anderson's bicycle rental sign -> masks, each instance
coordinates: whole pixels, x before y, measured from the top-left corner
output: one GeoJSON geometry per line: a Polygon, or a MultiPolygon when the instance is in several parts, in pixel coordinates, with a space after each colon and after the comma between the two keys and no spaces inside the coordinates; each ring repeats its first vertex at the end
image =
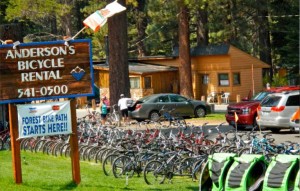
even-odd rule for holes
{"type": "Polygon", "coordinates": [[[63,41],[40,42],[34,43],[22,43],[14,48],[12,44],[6,45],[0,45],[0,104],[6,103],[25,102],[35,100],[74,97],[85,96],[89,96],[94,94],[92,86],[94,82],[93,73],[92,60],[91,41],[87,39],[81,39],[67,42],[63,41]]]}

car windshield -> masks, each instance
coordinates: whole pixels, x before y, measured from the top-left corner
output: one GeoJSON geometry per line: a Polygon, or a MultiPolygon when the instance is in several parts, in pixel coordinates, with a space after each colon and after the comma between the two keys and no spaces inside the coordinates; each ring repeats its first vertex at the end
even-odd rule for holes
{"type": "Polygon", "coordinates": [[[281,98],[281,96],[268,96],[261,102],[261,106],[264,107],[272,107],[277,106],[281,98]]]}
{"type": "Polygon", "coordinates": [[[270,92],[261,92],[259,93],[252,98],[251,100],[255,101],[259,101],[263,100],[266,96],[270,94],[270,92]]]}

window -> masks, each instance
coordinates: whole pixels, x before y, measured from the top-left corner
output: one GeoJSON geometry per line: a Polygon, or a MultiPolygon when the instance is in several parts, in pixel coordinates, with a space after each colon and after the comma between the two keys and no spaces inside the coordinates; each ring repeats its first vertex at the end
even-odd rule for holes
{"type": "Polygon", "coordinates": [[[233,73],[233,85],[240,85],[241,84],[240,81],[240,73],[233,73]]]}
{"type": "Polygon", "coordinates": [[[300,95],[291,95],[293,96],[289,96],[287,102],[286,101],[286,106],[299,106],[300,104],[300,95]]]}
{"type": "Polygon", "coordinates": [[[219,84],[219,86],[229,86],[229,77],[227,73],[220,73],[222,74],[218,74],[219,84]]]}
{"type": "Polygon", "coordinates": [[[151,77],[150,76],[146,76],[145,78],[144,76],[144,87],[145,89],[149,89],[152,88],[151,83],[151,77]]]}
{"type": "Polygon", "coordinates": [[[187,101],[187,99],[181,96],[175,95],[170,95],[171,102],[182,102],[187,101]]]}
{"type": "Polygon", "coordinates": [[[130,77],[130,88],[140,88],[140,78],[138,77],[130,77]]]}
{"type": "Polygon", "coordinates": [[[209,75],[207,74],[203,74],[202,77],[202,84],[203,84],[207,85],[209,82],[209,75]]]}
{"type": "Polygon", "coordinates": [[[161,96],[157,98],[156,102],[169,102],[169,99],[167,95],[163,96],[161,96]]]}

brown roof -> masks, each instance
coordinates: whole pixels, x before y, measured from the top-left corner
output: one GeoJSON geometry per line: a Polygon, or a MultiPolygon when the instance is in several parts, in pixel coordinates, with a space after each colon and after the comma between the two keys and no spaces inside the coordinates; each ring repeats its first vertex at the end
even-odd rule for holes
{"type": "MultiPolygon", "coordinates": [[[[145,74],[148,73],[171,71],[178,71],[178,68],[176,67],[167,66],[155,64],[147,64],[136,62],[129,62],[129,73],[145,74]]],[[[109,70],[109,66],[103,63],[104,64],[94,64],[94,69],[101,70],[109,70]]]]}

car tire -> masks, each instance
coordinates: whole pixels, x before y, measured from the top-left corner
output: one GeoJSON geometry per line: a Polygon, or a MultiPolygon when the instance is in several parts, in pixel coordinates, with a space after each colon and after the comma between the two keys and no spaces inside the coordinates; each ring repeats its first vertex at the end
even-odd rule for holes
{"type": "Polygon", "coordinates": [[[206,113],[205,109],[203,107],[199,106],[197,108],[196,106],[194,113],[196,117],[205,117],[206,113]]]}
{"type": "Polygon", "coordinates": [[[279,128],[271,128],[269,129],[273,132],[271,133],[279,133],[281,129],[279,128]]]}
{"type": "Polygon", "coordinates": [[[151,111],[149,115],[149,119],[152,121],[158,122],[157,121],[159,120],[160,116],[159,112],[157,111],[151,111]]]}

